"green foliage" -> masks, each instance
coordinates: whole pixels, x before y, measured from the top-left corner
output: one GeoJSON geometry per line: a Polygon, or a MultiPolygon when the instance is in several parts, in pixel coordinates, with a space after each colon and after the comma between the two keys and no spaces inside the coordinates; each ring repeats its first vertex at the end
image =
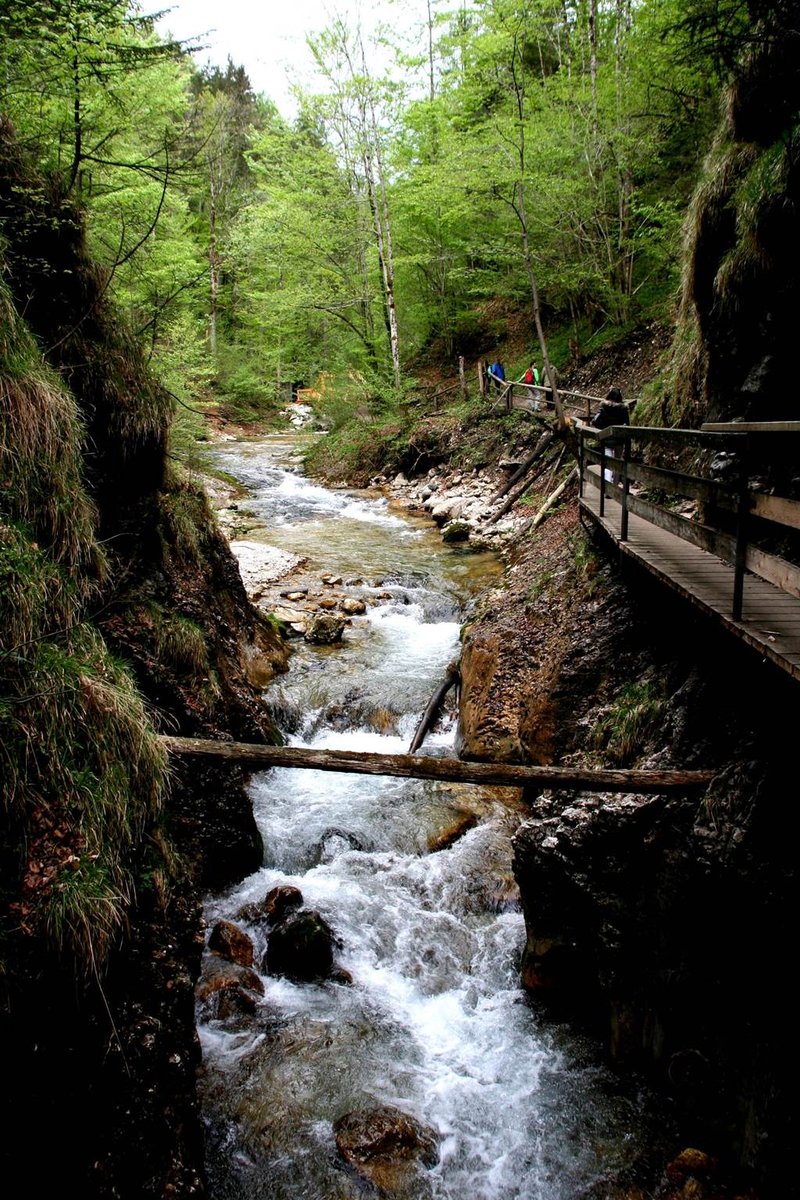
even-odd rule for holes
{"type": "Polygon", "coordinates": [[[603,560],[594,549],[585,532],[580,528],[570,535],[569,542],[576,585],[587,598],[592,598],[597,592],[601,583],[601,571],[603,560]]]}
{"type": "Polygon", "coordinates": [[[176,559],[181,562],[198,564],[202,562],[206,537],[213,524],[208,499],[201,485],[184,469],[176,465],[166,475],[160,500],[162,548],[165,560],[176,559]]]}
{"type": "Polygon", "coordinates": [[[140,698],[126,670],[111,659],[99,636],[84,626],[62,636],[19,647],[4,679],[0,704],[0,743],[3,747],[5,817],[25,824],[29,831],[20,865],[21,889],[16,911],[21,929],[44,938],[54,949],[72,958],[78,971],[88,972],[100,969],[131,901],[136,857],[146,831],[158,817],[166,781],[166,757],[149,724],[140,698]]]}
{"type": "MultiPolygon", "coordinates": [[[[137,860],[144,837],[157,821],[166,782],[166,760],[131,678],[110,656],[99,634],[88,625],[88,608],[106,577],[105,555],[95,540],[95,513],[82,482],[82,428],[74,398],[45,366],[31,337],[0,288],[0,708],[0,772],[3,781],[0,823],[9,861],[14,860],[17,878],[3,885],[16,896],[10,924],[4,924],[0,937],[16,929],[39,937],[83,974],[100,970],[132,897],[137,860]]],[[[130,428],[146,428],[153,419],[148,393],[141,398],[144,414],[138,424],[130,402],[120,419],[130,428]]],[[[112,368],[124,374],[121,361],[112,368]]]]}
{"type": "Polygon", "coordinates": [[[591,746],[602,751],[615,764],[630,764],[637,756],[642,754],[661,730],[667,706],[667,700],[662,683],[645,679],[623,686],[614,701],[596,723],[591,736],[591,746]]]}

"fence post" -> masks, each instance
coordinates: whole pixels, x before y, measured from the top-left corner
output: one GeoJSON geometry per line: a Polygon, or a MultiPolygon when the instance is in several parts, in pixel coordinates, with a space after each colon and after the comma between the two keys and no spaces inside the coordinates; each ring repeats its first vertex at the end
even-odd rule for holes
{"type": "Polygon", "coordinates": [[[486,395],[486,381],[483,361],[479,359],[477,368],[478,372],[478,385],[481,398],[485,399],[486,395]]]}
{"type": "Polygon", "coordinates": [[[458,359],[459,373],[460,388],[462,400],[466,402],[467,396],[467,391],[465,373],[465,362],[464,357],[460,355],[458,359]]]}
{"type": "Polygon", "coordinates": [[[622,492],[621,498],[620,541],[625,542],[628,538],[628,500],[630,485],[628,466],[630,457],[630,447],[631,441],[630,437],[625,437],[623,444],[622,492]]]}
{"type": "Polygon", "coordinates": [[[744,577],[747,547],[747,516],[749,509],[748,466],[749,439],[745,438],[741,444],[739,464],[738,490],[736,516],[736,537],[732,610],[732,618],[739,621],[742,617],[744,577]]]}
{"type": "Polygon", "coordinates": [[[584,433],[582,427],[579,430],[579,499],[583,498],[584,490],[584,469],[585,465],[584,448],[584,433]]]}
{"type": "Polygon", "coordinates": [[[603,518],[605,509],[605,443],[601,441],[597,441],[600,451],[600,481],[599,516],[603,518]]]}

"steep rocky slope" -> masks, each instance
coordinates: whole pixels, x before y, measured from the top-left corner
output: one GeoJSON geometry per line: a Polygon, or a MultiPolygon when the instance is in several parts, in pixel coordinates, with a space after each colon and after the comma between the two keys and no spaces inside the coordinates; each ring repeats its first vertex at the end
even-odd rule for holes
{"type": "Polygon", "coordinates": [[[0,128],[0,218],[3,240],[0,316],[0,728],[3,751],[0,1019],[6,1073],[2,1108],[4,1170],[10,1177],[34,1128],[42,1133],[47,1152],[37,1159],[36,1188],[45,1193],[71,1179],[84,1196],[135,1197],[203,1194],[201,1132],[194,1092],[197,1055],[193,989],[203,941],[198,898],[201,888],[224,885],[261,862],[261,844],[241,777],[212,770],[167,769],[157,731],[264,740],[278,737],[259,704],[261,687],[286,664],[283,646],[246,598],[238,571],[200,490],[167,456],[172,399],[154,382],[134,341],[120,324],[107,300],[108,279],[86,257],[80,216],[52,183],[31,172],[6,125],[0,128]]]}

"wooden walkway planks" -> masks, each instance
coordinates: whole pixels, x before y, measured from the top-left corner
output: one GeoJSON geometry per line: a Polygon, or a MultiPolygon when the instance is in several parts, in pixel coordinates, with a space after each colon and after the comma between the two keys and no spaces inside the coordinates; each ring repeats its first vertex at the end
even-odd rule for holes
{"type": "Polygon", "coordinates": [[[750,573],[745,574],[742,620],[734,620],[731,614],[734,570],[733,566],[629,512],[628,542],[620,542],[621,505],[606,494],[604,517],[599,514],[600,491],[588,483],[580,500],[581,509],[613,539],[622,554],[640,563],[666,585],[703,610],[713,613],[727,630],[800,681],[800,600],[750,573]]]}

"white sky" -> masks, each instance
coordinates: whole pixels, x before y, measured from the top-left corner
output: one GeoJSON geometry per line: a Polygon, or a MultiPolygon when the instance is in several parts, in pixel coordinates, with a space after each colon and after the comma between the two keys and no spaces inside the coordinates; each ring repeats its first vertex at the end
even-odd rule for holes
{"type": "Polygon", "coordinates": [[[170,35],[181,40],[199,36],[202,44],[207,47],[194,56],[198,66],[213,65],[225,66],[229,55],[235,64],[245,68],[255,91],[267,93],[286,117],[296,113],[290,92],[291,81],[308,87],[312,80],[312,62],[305,41],[307,35],[321,30],[337,16],[345,17],[354,28],[359,21],[365,34],[382,22],[396,31],[401,27],[421,26],[426,14],[426,0],[329,0],[173,0],[169,10],[155,25],[161,36],[170,35]]]}

